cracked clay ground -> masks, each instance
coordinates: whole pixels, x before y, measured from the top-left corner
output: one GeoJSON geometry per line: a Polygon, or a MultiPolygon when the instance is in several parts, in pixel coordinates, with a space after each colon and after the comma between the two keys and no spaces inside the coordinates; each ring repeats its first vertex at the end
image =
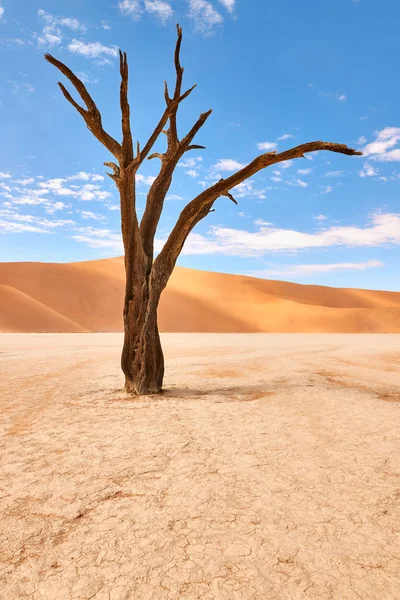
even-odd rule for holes
{"type": "Polygon", "coordinates": [[[123,381],[119,368],[120,334],[1,334],[0,387],[2,422],[0,597],[5,600],[173,600],[177,599],[270,600],[399,600],[400,594],[400,335],[222,335],[168,334],[163,336],[166,359],[166,394],[157,398],[127,398],[121,391],[123,381]]]}

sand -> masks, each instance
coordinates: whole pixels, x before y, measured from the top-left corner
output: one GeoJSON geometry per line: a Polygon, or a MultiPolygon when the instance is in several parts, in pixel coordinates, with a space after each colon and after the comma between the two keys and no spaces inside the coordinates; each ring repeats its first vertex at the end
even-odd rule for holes
{"type": "Polygon", "coordinates": [[[173,600],[177,599],[228,600],[399,600],[400,588],[400,335],[233,335],[163,334],[167,365],[164,396],[133,399],[121,392],[123,380],[118,366],[121,334],[1,334],[0,393],[2,414],[1,549],[0,597],[6,600],[173,600]]]}
{"type": "MultiPolygon", "coordinates": [[[[400,333],[400,292],[342,289],[265,280],[242,276],[207,272],[177,267],[161,299],[159,311],[159,324],[162,332],[250,333],[254,332],[359,333],[400,333]]],[[[63,264],[41,263],[0,263],[0,332],[112,332],[123,331],[122,312],[124,288],[124,269],[122,257],[86,262],[63,264]]]]}

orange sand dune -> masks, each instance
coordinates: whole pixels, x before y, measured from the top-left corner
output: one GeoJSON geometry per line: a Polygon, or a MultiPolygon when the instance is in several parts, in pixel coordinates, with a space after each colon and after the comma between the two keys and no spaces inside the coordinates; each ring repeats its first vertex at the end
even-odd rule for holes
{"type": "MultiPolygon", "coordinates": [[[[159,311],[160,330],[166,332],[310,332],[367,333],[400,332],[400,292],[392,292],[333,288],[264,280],[249,277],[199,271],[177,267],[162,298],[159,311]]],[[[39,263],[0,263],[0,331],[38,332],[122,331],[122,306],[124,283],[124,270],[122,257],[94,261],[65,264],[39,263]]]]}

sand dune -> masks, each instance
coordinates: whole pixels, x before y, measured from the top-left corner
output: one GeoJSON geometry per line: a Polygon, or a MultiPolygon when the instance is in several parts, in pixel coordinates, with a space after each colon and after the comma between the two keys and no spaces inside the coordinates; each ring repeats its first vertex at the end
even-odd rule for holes
{"type": "MultiPolygon", "coordinates": [[[[249,277],[206,272],[177,267],[162,298],[159,313],[160,330],[166,332],[304,332],[372,333],[400,332],[400,292],[392,292],[352,289],[341,289],[258,279],[249,277]]],[[[71,332],[94,331],[103,332],[122,331],[122,306],[124,282],[123,258],[101,260],[66,264],[38,263],[0,263],[0,330],[10,332],[71,332]]]]}

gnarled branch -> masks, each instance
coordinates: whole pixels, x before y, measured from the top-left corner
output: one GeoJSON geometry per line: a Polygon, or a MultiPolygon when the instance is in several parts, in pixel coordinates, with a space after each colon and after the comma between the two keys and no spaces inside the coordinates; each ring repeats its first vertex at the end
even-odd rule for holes
{"type": "Polygon", "coordinates": [[[80,114],[84,119],[88,128],[93,134],[118,160],[122,160],[122,146],[103,129],[101,115],[95,103],[82,82],[66,65],[59,61],[49,54],[45,54],[45,59],[67,77],[77,91],[86,106],[86,110],[77,104],[62,83],[58,83],[65,97],[80,114]]]}
{"type": "Polygon", "coordinates": [[[183,209],[162,250],[154,262],[154,267],[162,276],[163,280],[166,284],[184,244],[188,236],[198,222],[208,215],[216,199],[224,195],[233,198],[229,191],[258,172],[269,166],[279,163],[302,157],[307,153],[324,150],[352,156],[363,154],[361,152],[341,144],[319,141],[302,144],[280,153],[273,152],[263,154],[257,157],[249,164],[226,179],[222,179],[212,186],[205,190],[194,199],[183,209]]]}

